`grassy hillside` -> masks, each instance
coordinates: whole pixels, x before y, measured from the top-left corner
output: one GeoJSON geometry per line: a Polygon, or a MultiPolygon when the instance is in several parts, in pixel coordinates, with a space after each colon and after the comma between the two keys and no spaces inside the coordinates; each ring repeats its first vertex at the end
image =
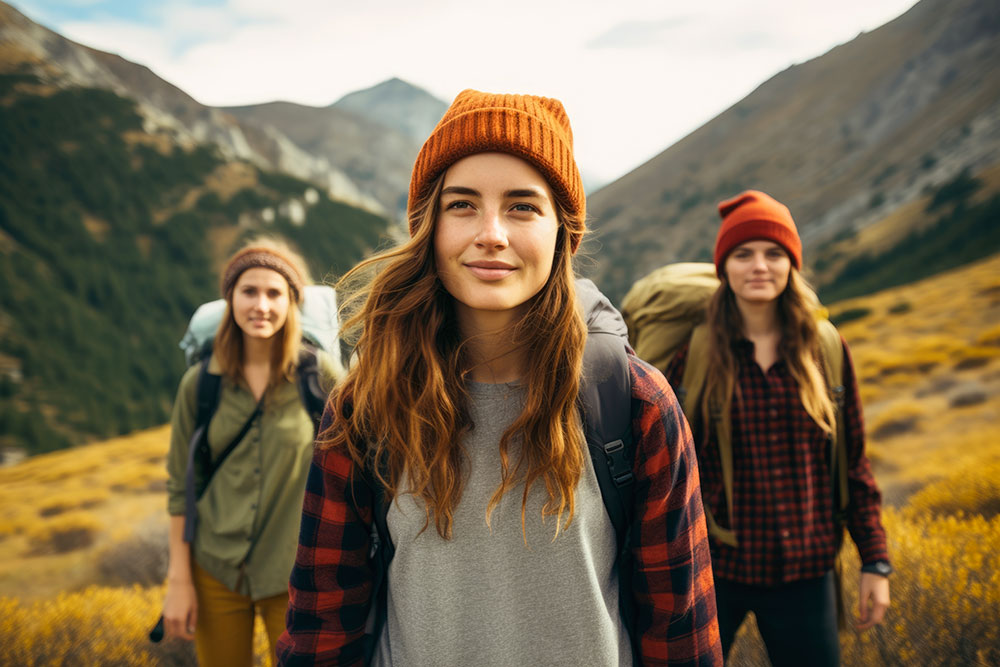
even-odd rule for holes
{"type": "MultiPolygon", "coordinates": [[[[1000,423],[1000,255],[931,279],[841,303],[831,309],[852,349],[865,407],[870,456],[885,498],[884,519],[896,572],[892,579],[893,604],[885,625],[863,635],[843,633],[844,665],[923,664],[948,665],[999,664],[1000,634],[995,622],[1000,613],[1000,423]]],[[[42,455],[0,471],[0,664],[22,664],[68,657],[81,664],[192,664],[177,642],[154,648],[143,637],[162,604],[166,526],[164,487],[168,429],[162,427],[72,450],[42,455]]],[[[751,627],[734,646],[733,666],[766,665],[762,646],[751,627]]],[[[844,551],[848,571],[856,570],[857,557],[849,544],[844,551]]],[[[848,586],[849,605],[857,591],[848,586]]]]}
{"type": "Polygon", "coordinates": [[[165,421],[184,364],[176,345],[195,306],[217,296],[219,263],[244,237],[265,231],[289,238],[302,250],[317,278],[345,270],[377,244],[388,223],[381,218],[330,200],[308,183],[241,163],[225,162],[211,146],[180,146],[169,136],[147,134],[133,102],[104,90],[80,88],[53,89],[27,74],[0,74],[0,377],[0,446],[21,447],[32,453],[53,450],[91,438],[125,433],[165,421]]]}

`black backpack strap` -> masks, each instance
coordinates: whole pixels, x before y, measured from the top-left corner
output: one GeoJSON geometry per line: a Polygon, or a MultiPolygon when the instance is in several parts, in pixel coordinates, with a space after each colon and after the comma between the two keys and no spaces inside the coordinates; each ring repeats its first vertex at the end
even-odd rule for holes
{"type": "Polygon", "coordinates": [[[196,485],[196,477],[199,470],[206,474],[211,468],[211,454],[207,439],[208,425],[218,405],[221,388],[221,376],[207,372],[210,358],[205,358],[201,363],[198,374],[196,389],[196,418],[189,444],[185,476],[185,511],[184,542],[193,543],[196,524],[196,504],[199,494],[196,485]]]}
{"type": "Polygon", "coordinates": [[[395,550],[387,524],[387,515],[389,506],[384,489],[370,469],[366,467],[362,476],[372,493],[372,526],[370,560],[373,572],[371,623],[367,628],[364,643],[365,665],[371,662],[387,617],[387,582],[389,565],[394,555],[395,550]]]}
{"type": "Polygon", "coordinates": [[[304,407],[309,414],[314,424],[314,433],[318,433],[319,426],[327,399],[327,393],[323,388],[320,378],[320,373],[317,348],[303,340],[302,348],[300,353],[297,372],[298,376],[298,390],[304,407]]]}
{"type": "Polygon", "coordinates": [[[624,625],[633,639],[635,608],[632,589],[632,524],[634,516],[634,444],[632,434],[631,376],[628,359],[627,338],[621,333],[626,330],[620,315],[590,281],[578,280],[576,284],[579,298],[588,329],[579,394],[579,405],[587,444],[604,504],[616,534],[617,556],[616,562],[619,581],[619,605],[624,625]]]}

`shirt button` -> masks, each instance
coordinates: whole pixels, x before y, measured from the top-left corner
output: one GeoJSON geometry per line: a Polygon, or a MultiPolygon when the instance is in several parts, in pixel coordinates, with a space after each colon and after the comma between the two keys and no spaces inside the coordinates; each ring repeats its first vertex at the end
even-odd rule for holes
{"type": "Polygon", "coordinates": [[[787,539],[789,537],[790,533],[788,530],[782,530],[781,533],[782,538],[786,538],[787,539]]]}
{"type": "Polygon", "coordinates": [[[778,411],[775,409],[770,409],[769,414],[770,418],[775,419],[778,417],[778,411]]]}
{"type": "Polygon", "coordinates": [[[259,475],[261,471],[260,472],[260,468],[255,468],[254,471],[255,474],[259,475]]]}

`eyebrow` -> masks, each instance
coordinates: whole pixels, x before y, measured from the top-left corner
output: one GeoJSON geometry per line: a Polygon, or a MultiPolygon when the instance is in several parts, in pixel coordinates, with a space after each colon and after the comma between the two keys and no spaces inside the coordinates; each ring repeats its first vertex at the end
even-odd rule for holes
{"type": "MultiPolygon", "coordinates": [[[[508,190],[503,193],[503,198],[546,198],[545,192],[538,188],[531,187],[508,190]]],[[[450,186],[444,188],[441,192],[441,196],[450,194],[482,197],[481,193],[475,189],[463,186],[450,186]]]]}

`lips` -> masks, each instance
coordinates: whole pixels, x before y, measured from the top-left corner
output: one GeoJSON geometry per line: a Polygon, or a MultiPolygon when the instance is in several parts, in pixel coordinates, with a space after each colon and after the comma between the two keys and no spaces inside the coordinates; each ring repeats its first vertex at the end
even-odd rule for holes
{"type": "Polygon", "coordinates": [[[501,280],[510,275],[516,270],[515,267],[504,262],[483,260],[464,263],[464,266],[475,276],[482,280],[489,281],[494,281],[501,280]]]}

